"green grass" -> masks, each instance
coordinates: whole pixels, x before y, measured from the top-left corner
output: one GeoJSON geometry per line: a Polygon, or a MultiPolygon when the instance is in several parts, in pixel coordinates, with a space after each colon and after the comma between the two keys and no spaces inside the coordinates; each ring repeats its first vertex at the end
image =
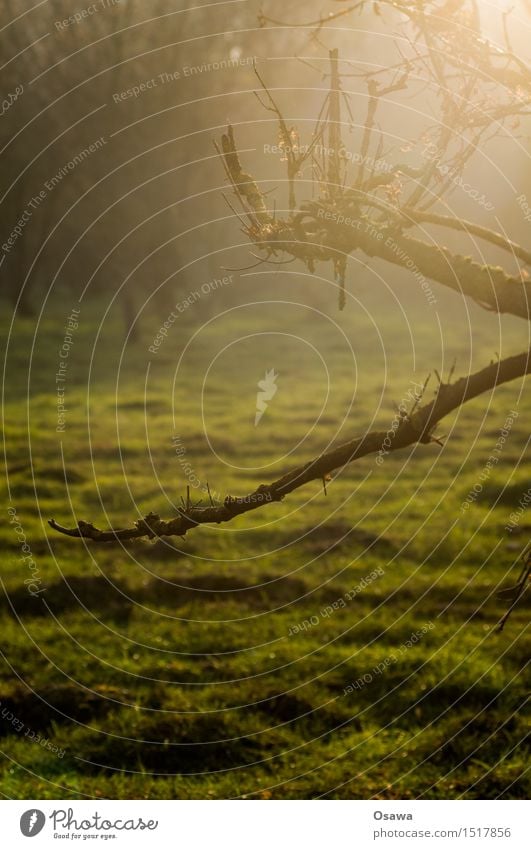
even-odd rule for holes
{"type": "Polygon", "coordinates": [[[456,798],[528,797],[524,668],[529,652],[525,603],[515,610],[502,635],[493,631],[508,602],[496,592],[516,579],[519,553],[530,533],[528,514],[510,536],[504,526],[530,482],[525,462],[531,404],[518,381],[469,404],[440,428],[448,437],[443,448],[420,446],[388,456],[380,468],[370,456],[346,469],[324,490],[316,483],[227,526],[199,528],[185,539],[100,545],[58,537],[45,524],[50,516],[68,525],[80,518],[121,527],[149,510],[172,516],[187,484],[171,438],[179,434],[195,476],[217,493],[243,494],[324,448],[330,440],[344,440],[375,422],[388,426],[411,379],[422,380],[432,365],[447,371],[455,353],[458,373],[487,363],[497,350],[516,352],[525,346],[522,323],[508,320],[500,340],[495,319],[475,311],[472,349],[465,320],[443,309],[444,364],[435,319],[424,307],[408,308],[409,325],[396,323],[390,307],[378,313],[378,296],[365,293],[378,327],[361,311],[329,312],[346,337],[317,314],[266,305],[239,311],[204,328],[176,368],[178,357],[198,323],[176,325],[154,358],[146,352],[165,315],[146,321],[140,344],[124,348],[119,323],[106,322],[98,339],[99,307],[84,308],[68,364],[66,431],[56,433],[55,375],[68,305],[55,306],[40,324],[30,364],[35,321],[18,320],[9,350],[5,421],[9,498],[26,535],[44,592],[33,599],[23,583],[29,575],[6,510],[2,530],[2,624],[1,707],[65,752],[61,758],[0,718],[1,793],[14,798],[235,798],[456,798]],[[484,490],[464,514],[459,510],[493,450],[509,410],[520,412],[484,490]],[[254,427],[256,385],[268,367],[279,371],[278,390],[258,428],[254,427]],[[384,573],[328,616],[321,613],[379,567],[384,573]],[[400,653],[400,646],[427,623],[434,624],[416,645],[400,653]],[[344,688],[366,674],[371,682],[346,694],[344,688]]]}

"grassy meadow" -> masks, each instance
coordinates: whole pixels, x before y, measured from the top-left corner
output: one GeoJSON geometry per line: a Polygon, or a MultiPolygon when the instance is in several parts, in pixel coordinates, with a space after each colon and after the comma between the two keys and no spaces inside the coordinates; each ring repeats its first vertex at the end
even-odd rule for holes
{"type": "MultiPolygon", "coordinates": [[[[504,528],[530,483],[528,448],[531,401],[520,380],[476,400],[442,423],[443,446],[418,446],[386,456],[381,466],[370,456],[341,471],[326,487],[315,483],[225,526],[200,527],[183,538],[101,544],[60,537],[46,525],[49,517],[71,527],[79,519],[122,528],[151,510],[167,517],[175,513],[190,484],[193,501],[204,499],[207,480],[213,496],[242,495],[337,442],[375,426],[391,426],[397,404],[435,367],[446,375],[456,356],[456,376],[526,347],[524,323],[459,308],[456,295],[431,310],[428,305],[396,305],[392,295],[365,287],[341,315],[325,296],[310,308],[300,306],[302,291],[286,286],[285,304],[253,300],[261,293],[255,278],[240,281],[248,298],[218,309],[215,291],[181,314],[154,355],[148,349],[167,315],[152,309],[134,343],[126,338],[117,314],[96,301],[82,307],[65,371],[65,430],[58,433],[56,378],[66,318],[77,301],[57,300],[39,316],[1,325],[8,342],[4,391],[7,470],[1,535],[2,559],[0,701],[1,791],[11,798],[523,798],[529,796],[525,666],[530,655],[525,598],[500,635],[495,629],[509,602],[498,591],[514,583],[531,522],[525,511],[511,534],[504,528]],[[477,483],[512,409],[517,412],[496,464],[464,511],[460,508],[477,483]],[[270,368],[278,372],[277,391],[255,427],[256,385],[270,368]],[[26,562],[8,508],[14,509],[35,566],[26,562]],[[38,594],[29,593],[27,579],[37,580],[38,594]]],[[[425,394],[430,398],[437,381],[433,376],[425,394]]]]}

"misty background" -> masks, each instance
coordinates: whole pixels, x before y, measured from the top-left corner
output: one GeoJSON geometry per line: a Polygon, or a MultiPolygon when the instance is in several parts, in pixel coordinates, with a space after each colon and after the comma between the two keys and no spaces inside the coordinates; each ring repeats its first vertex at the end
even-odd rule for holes
{"type": "MultiPolygon", "coordinates": [[[[28,9],[26,3],[11,0],[2,4],[2,73],[4,100],[1,130],[2,245],[28,209],[23,233],[4,253],[0,274],[3,308],[22,316],[42,314],[42,319],[64,323],[64,297],[99,305],[106,320],[120,320],[129,338],[154,334],[175,303],[202,284],[254,262],[237,219],[222,196],[231,194],[214,147],[229,120],[234,125],[243,163],[269,195],[281,215],[287,204],[282,153],[268,151],[279,142],[275,115],[266,111],[253,93],[260,87],[252,67],[254,62],[302,144],[308,143],[328,85],[328,48],[339,46],[344,86],[351,114],[344,107],[342,135],[346,151],[357,152],[366,109],[366,87],[359,72],[399,60],[392,13],[386,10],[377,17],[371,7],[315,33],[315,26],[261,26],[262,3],[249,1],[199,4],[100,0],[85,6],[51,0],[28,9]],[[27,206],[43,190],[45,195],[38,207],[27,206]]],[[[506,232],[525,244],[529,226],[515,200],[521,192],[531,197],[531,177],[526,164],[529,142],[526,129],[515,125],[512,138],[494,138],[479,151],[466,175],[492,203],[491,213],[456,188],[451,195],[452,212],[506,232]]],[[[185,322],[193,324],[230,303],[288,295],[336,314],[336,297],[330,285],[331,269],[322,266],[311,276],[297,263],[287,269],[270,269],[266,279],[242,275],[188,312],[185,322]]],[[[415,91],[395,94],[385,111],[386,162],[413,161],[422,153],[421,134],[431,110],[430,95],[420,80],[415,91]]],[[[425,305],[403,271],[353,259],[349,266],[347,288],[363,299],[380,298],[392,309],[376,279],[382,273],[408,310],[418,308],[427,321],[425,305]]],[[[270,1],[263,10],[271,18],[293,24],[319,20],[322,3],[305,3],[286,10],[285,4],[270,1]]],[[[482,22],[493,38],[500,33],[500,5],[482,3],[482,22]]],[[[526,48],[523,28],[517,27],[518,15],[529,21],[527,6],[518,3],[511,32],[516,51],[526,48]]],[[[310,165],[299,178],[299,202],[315,193],[310,165]]],[[[455,300],[435,286],[443,316],[455,300]]],[[[486,249],[484,262],[497,258],[495,249],[486,249]]]]}

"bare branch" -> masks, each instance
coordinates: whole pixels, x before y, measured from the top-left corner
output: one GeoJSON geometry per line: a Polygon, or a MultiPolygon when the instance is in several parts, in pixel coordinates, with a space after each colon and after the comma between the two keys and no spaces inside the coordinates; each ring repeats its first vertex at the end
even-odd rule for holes
{"type": "Polygon", "coordinates": [[[451,229],[470,233],[503,249],[522,260],[527,264],[531,264],[531,252],[497,232],[460,218],[445,216],[414,210],[407,208],[401,208],[404,215],[417,222],[428,223],[442,226],[451,229]]]}
{"type": "Polygon", "coordinates": [[[259,21],[261,26],[268,24],[278,25],[293,28],[299,27],[304,28],[316,27],[318,31],[324,26],[341,17],[350,15],[353,11],[362,9],[367,4],[367,0],[361,0],[349,6],[334,13],[330,13],[325,17],[321,17],[317,19],[302,23],[296,23],[294,22],[288,23],[270,18],[261,12],[259,14],[259,21]]]}
{"type": "Polygon", "coordinates": [[[251,215],[251,220],[259,225],[267,224],[270,216],[263,195],[250,175],[242,171],[238,153],[236,149],[232,127],[229,125],[227,133],[222,136],[222,144],[223,158],[226,169],[238,197],[245,199],[254,216],[251,215]]]}
{"type": "Polygon", "coordinates": [[[501,632],[513,611],[529,587],[529,583],[531,576],[531,545],[527,545],[521,557],[523,565],[520,575],[515,586],[503,591],[504,592],[513,592],[513,598],[506,612],[500,621],[497,630],[501,632]]]}
{"type": "Polygon", "coordinates": [[[531,350],[492,364],[481,370],[459,379],[453,384],[440,384],[433,400],[402,417],[389,447],[384,449],[384,441],[389,441],[388,431],[370,431],[343,444],[288,472],[271,484],[262,484],[246,497],[227,496],[222,505],[205,507],[190,506],[188,499],[185,508],[178,510],[178,517],[163,521],[157,514],[151,513],[136,522],[132,528],[102,531],[90,523],[79,521],[77,528],[68,529],[50,519],[49,524],[54,530],[71,537],[84,538],[99,542],[161,536],[182,535],[201,524],[222,523],[228,522],[245,513],[284,499],[286,495],[314,480],[321,480],[334,471],[362,457],[382,450],[394,451],[416,443],[428,444],[438,441],[433,435],[434,428],[443,417],[473,398],[501,384],[531,373],[531,350]]]}

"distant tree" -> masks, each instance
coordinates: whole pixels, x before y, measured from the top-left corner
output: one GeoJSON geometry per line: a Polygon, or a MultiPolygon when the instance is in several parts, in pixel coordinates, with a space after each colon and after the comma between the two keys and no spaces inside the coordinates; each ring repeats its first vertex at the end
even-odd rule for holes
{"type": "MultiPolygon", "coordinates": [[[[146,256],[175,230],[175,218],[170,214],[154,229],[143,223],[149,208],[148,197],[156,192],[149,186],[135,192],[135,180],[141,184],[145,176],[140,164],[128,169],[128,160],[135,155],[136,134],[113,143],[113,133],[129,112],[118,109],[112,95],[153,76],[157,45],[154,29],[162,43],[167,21],[177,22],[176,35],[184,40],[190,28],[189,1],[179,4],[179,9],[169,8],[166,0],[154,0],[148,4],[134,0],[87,4],[76,9],[66,0],[54,0],[29,8],[25,0],[5,0],[1,8],[3,101],[0,132],[0,200],[2,215],[0,245],[13,241],[3,253],[0,288],[22,314],[33,310],[70,247],[75,246],[75,267],[65,266],[62,285],[85,285],[76,269],[83,268],[88,279],[102,256],[107,260],[90,285],[107,289],[123,276],[124,253],[119,250],[120,237],[134,231],[132,254],[146,256]],[[39,207],[31,206],[33,199],[57,173],[60,177],[39,207]],[[102,155],[84,156],[85,148],[102,136],[106,140],[102,155]],[[107,196],[100,200],[93,188],[114,169],[117,176],[105,182],[107,196]],[[124,198],[117,213],[113,211],[113,193],[124,198]]],[[[136,311],[132,285],[123,285],[118,296],[127,329],[133,328],[136,311]]],[[[164,96],[164,88],[150,97],[150,108],[164,96]]],[[[194,22],[204,20],[203,12],[196,12],[194,22]]],[[[126,106],[135,106],[133,98],[126,106]]]]}

